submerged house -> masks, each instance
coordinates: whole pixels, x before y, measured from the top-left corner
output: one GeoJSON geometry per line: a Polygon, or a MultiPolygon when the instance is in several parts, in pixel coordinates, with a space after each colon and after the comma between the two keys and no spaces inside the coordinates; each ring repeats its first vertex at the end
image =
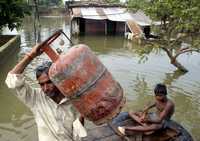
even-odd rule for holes
{"type": "Polygon", "coordinates": [[[150,34],[150,26],[152,22],[150,18],[143,13],[145,12],[139,11],[135,13],[128,12],[126,8],[116,7],[94,7],[96,6],[88,7],[83,6],[81,7],[73,7],[71,11],[71,34],[73,35],[78,34],[76,35],[94,34],[115,35],[127,35],[131,33],[134,36],[139,36],[139,37],[150,34]]]}

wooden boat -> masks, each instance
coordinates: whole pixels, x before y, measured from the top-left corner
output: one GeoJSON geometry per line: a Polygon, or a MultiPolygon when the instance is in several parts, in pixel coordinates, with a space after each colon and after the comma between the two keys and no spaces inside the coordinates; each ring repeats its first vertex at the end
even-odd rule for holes
{"type": "Polygon", "coordinates": [[[129,133],[129,135],[124,137],[119,135],[117,129],[118,126],[129,125],[136,125],[136,122],[135,122],[129,117],[127,112],[122,112],[124,113],[121,113],[109,123],[104,125],[93,128],[88,131],[88,136],[84,138],[83,137],[83,141],[193,141],[192,136],[188,133],[186,129],[184,129],[181,125],[174,121],[173,120],[169,121],[169,123],[166,128],[158,131],[155,131],[154,133],[147,135],[136,133],[129,133]]]}

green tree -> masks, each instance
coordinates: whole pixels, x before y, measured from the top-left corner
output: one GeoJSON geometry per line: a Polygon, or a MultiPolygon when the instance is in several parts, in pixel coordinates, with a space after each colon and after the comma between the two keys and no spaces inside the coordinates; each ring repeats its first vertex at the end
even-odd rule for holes
{"type": "Polygon", "coordinates": [[[1,31],[3,27],[8,26],[9,29],[12,30],[15,28],[17,28],[21,25],[22,21],[22,20],[26,14],[30,14],[29,11],[30,11],[27,5],[24,1],[25,0],[1,0],[0,3],[0,29],[1,31]]]}
{"type": "Polygon", "coordinates": [[[147,6],[148,2],[144,0],[129,0],[127,3],[128,8],[132,10],[136,11],[140,9],[145,9],[143,8],[148,6],[148,4],[147,6]]]}
{"type": "Polygon", "coordinates": [[[128,7],[131,9],[135,10],[136,9],[140,9],[144,10],[146,14],[150,16],[152,19],[161,21],[160,31],[159,29],[160,40],[155,43],[157,44],[153,44],[155,48],[156,47],[162,48],[167,54],[170,59],[171,63],[172,64],[180,70],[184,72],[185,72],[189,71],[176,59],[182,54],[187,52],[198,51],[199,53],[199,45],[200,41],[199,37],[200,29],[200,4],[198,0],[146,0],[134,1],[130,0],[128,3],[128,7]],[[187,45],[188,46],[183,46],[183,43],[187,45]]]}
{"type": "Polygon", "coordinates": [[[62,2],[63,4],[62,0],[40,0],[38,1],[39,5],[43,5],[50,6],[48,5],[53,6],[53,5],[58,6],[62,5],[62,2]]]}
{"type": "Polygon", "coordinates": [[[119,3],[120,3],[120,0],[102,0],[102,2],[111,3],[116,3],[114,4],[119,3]]]}

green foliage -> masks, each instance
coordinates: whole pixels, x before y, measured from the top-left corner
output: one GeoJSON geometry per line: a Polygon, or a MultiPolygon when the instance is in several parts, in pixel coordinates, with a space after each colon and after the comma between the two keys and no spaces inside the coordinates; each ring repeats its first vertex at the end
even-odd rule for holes
{"type": "MultiPolygon", "coordinates": [[[[188,70],[178,62],[177,57],[182,54],[187,52],[191,52],[193,51],[200,52],[198,51],[200,50],[195,48],[200,48],[199,44],[200,26],[200,4],[199,0],[139,0],[129,0],[128,5],[129,8],[135,10],[141,9],[148,15],[150,15],[151,19],[161,21],[161,25],[158,33],[160,38],[155,42],[153,43],[155,44],[154,48],[156,47],[161,48],[165,51],[170,59],[170,62],[176,67],[180,70],[184,72],[187,72],[188,70]],[[185,43],[189,45],[189,47],[184,47],[181,43],[185,43]]],[[[146,53],[141,52],[144,54],[146,53]]],[[[142,59],[146,57],[141,58],[142,59]]]]}
{"type": "Polygon", "coordinates": [[[138,53],[141,57],[139,63],[145,62],[148,58],[147,54],[154,50],[158,50],[162,49],[166,52],[169,58],[171,63],[180,70],[184,72],[188,71],[182,64],[178,62],[177,57],[184,53],[189,52],[195,51],[196,52],[200,52],[200,48],[199,44],[200,42],[199,38],[200,34],[200,4],[199,0],[129,0],[127,4],[129,9],[135,11],[141,9],[155,21],[161,21],[161,26],[155,26],[158,32],[155,32],[159,35],[159,39],[148,43],[150,46],[148,49],[142,50],[138,53]],[[183,43],[188,45],[186,48],[183,43]]]}
{"type": "Polygon", "coordinates": [[[157,18],[161,20],[165,25],[167,21],[169,22],[168,26],[168,30],[170,27],[174,29],[173,30],[181,32],[183,31],[192,32],[198,32],[200,24],[200,13],[199,9],[200,7],[200,3],[196,0],[153,0],[153,1],[149,3],[149,7],[146,7],[146,12],[148,12],[152,16],[157,18]]]}
{"type": "Polygon", "coordinates": [[[120,0],[106,0],[106,2],[111,3],[120,3],[120,0]]]}
{"type": "Polygon", "coordinates": [[[29,9],[25,2],[22,0],[1,0],[0,3],[0,31],[4,26],[8,26],[9,29],[12,30],[15,28],[18,28],[21,24],[22,20],[26,14],[30,14],[29,11],[29,9]]]}
{"type": "Polygon", "coordinates": [[[144,0],[129,0],[128,3],[128,8],[132,10],[136,10],[143,9],[148,6],[147,4],[149,3],[144,0]]]}
{"type": "Polygon", "coordinates": [[[149,0],[151,1],[143,0],[130,0],[128,4],[130,8],[140,9],[145,10],[146,14],[150,15],[152,19],[161,20],[162,24],[165,29],[164,34],[167,31],[174,34],[174,33],[183,32],[199,32],[200,26],[200,2],[197,0],[149,0]]]}
{"type": "Polygon", "coordinates": [[[58,6],[62,5],[62,0],[39,0],[39,5],[53,6],[58,6]]]}

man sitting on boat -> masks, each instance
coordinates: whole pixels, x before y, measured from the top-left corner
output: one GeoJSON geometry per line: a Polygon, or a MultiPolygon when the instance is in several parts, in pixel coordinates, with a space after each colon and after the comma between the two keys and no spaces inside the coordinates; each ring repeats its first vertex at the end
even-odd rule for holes
{"type": "Polygon", "coordinates": [[[155,96],[155,103],[145,108],[143,112],[136,112],[138,113],[129,112],[129,116],[139,124],[138,126],[126,126],[120,127],[119,125],[118,130],[119,130],[121,134],[126,135],[127,130],[128,131],[135,132],[141,132],[145,134],[164,128],[165,128],[166,125],[168,121],[169,121],[173,114],[175,109],[175,105],[174,104],[171,100],[167,98],[167,90],[165,85],[163,84],[157,84],[154,90],[155,96]],[[154,107],[156,108],[156,112],[148,113],[148,110],[154,107]]]}

